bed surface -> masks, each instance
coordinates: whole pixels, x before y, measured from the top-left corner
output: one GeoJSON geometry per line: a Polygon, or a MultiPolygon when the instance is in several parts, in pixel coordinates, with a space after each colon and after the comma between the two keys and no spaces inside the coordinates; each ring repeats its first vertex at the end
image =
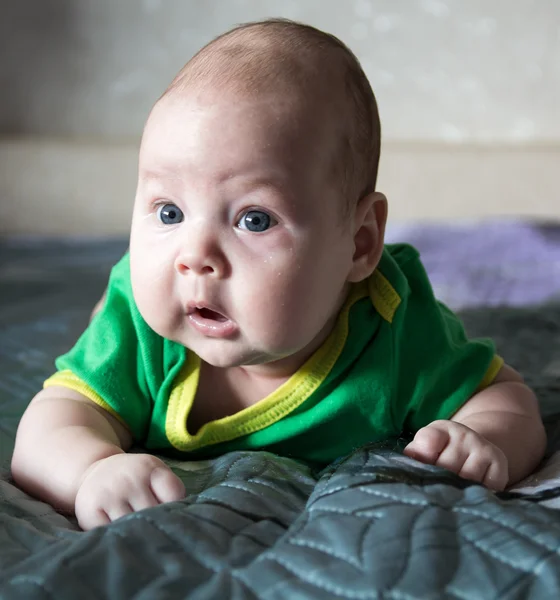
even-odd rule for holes
{"type": "Polygon", "coordinates": [[[10,483],[9,464],[17,422],[27,403],[53,369],[53,358],[67,349],[86,324],[89,313],[104,288],[110,267],[125,251],[126,241],[54,242],[8,239],[0,241],[0,577],[0,598],[152,598],[173,597],[218,598],[553,598],[560,597],[560,468],[555,453],[560,446],[560,226],[511,222],[480,225],[416,227],[392,226],[387,239],[412,243],[420,250],[438,297],[460,312],[471,335],[492,336],[505,360],[520,370],[538,394],[549,435],[548,462],[516,489],[497,495],[437,468],[421,465],[399,454],[400,440],[359,449],[320,472],[291,460],[266,453],[233,453],[212,461],[170,463],[187,487],[186,500],[146,510],[89,533],[80,532],[72,520],[24,494],[10,483]]]}

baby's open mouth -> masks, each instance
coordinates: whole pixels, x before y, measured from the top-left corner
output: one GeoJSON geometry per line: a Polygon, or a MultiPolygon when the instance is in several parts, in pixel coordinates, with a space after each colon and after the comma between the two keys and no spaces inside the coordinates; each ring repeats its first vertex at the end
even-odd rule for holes
{"type": "Polygon", "coordinates": [[[187,317],[192,327],[207,337],[222,338],[227,338],[235,335],[238,329],[237,324],[228,317],[214,309],[203,305],[195,305],[191,304],[187,309],[187,317]]]}
{"type": "Polygon", "coordinates": [[[198,308],[194,311],[199,314],[202,318],[216,321],[220,322],[224,322],[228,320],[225,316],[215,311],[208,308],[198,308]]]}

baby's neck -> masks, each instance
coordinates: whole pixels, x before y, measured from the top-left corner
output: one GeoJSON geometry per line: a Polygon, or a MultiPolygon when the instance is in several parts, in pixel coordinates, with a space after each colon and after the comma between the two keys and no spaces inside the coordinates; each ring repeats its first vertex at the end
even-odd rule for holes
{"type": "Polygon", "coordinates": [[[260,377],[240,367],[218,368],[202,362],[198,387],[188,419],[187,426],[190,433],[194,434],[206,423],[232,415],[255,404],[272,393],[281,385],[289,379],[289,375],[281,377],[264,376],[260,377]]]}
{"type": "Polygon", "coordinates": [[[225,368],[213,366],[203,361],[201,363],[200,377],[197,391],[188,421],[189,432],[193,433],[207,422],[232,415],[264,399],[289,380],[324,342],[334,325],[335,316],[310,345],[296,353],[278,360],[260,364],[235,366],[225,368]]]}
{"type": "Polygon", "coordinates": [[[273,392],[290,378],[294,372],[284,368],[272,369],[260,368],[264,365],[243,366],[224,368],[219,368],[203,363],[201,369],[201,383],[204,378],[213,388],[218,387],[229,396],[236,399],[240,410],[258,402],[273,392]]]}

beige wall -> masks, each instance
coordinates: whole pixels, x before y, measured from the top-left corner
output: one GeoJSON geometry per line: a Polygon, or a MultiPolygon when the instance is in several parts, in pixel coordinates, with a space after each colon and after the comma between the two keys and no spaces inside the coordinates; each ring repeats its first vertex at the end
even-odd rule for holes
{"type": "Polygon", "coordinates": [[[298,1],[232,0],[22,0],[3,4],[0,35],[5,50],[0,55],[0,233],[126,233],[135,183],[136,153],[140,132],[149,108],[176,71],[205,41],[236,23],[271,16],[284,16],[305,21],[337,34],[357,53],[377,94],[383,125],[384,142],[379,187],[389,195],[393,219],[469,218],[502,214],[560,216],[560,196],[557,182],[560,160],[560,2],[556,0],[302,0],[298,1]]]}

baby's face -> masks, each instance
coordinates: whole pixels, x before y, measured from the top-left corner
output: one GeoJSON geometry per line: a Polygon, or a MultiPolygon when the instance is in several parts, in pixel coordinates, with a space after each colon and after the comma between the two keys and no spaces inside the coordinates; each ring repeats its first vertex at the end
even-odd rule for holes
{"type": "Polygon", "coordinates": [[[340,191],[329,174],[333,151],[332,134],[320,126],[321,116],[292,113],[279,100],[215,99],[211,102],[191,101],[184,98],[166,98],[154,108],[146,127],[140,153],[138,187],[134,211],[131,240],[131,278],[136,302],[145,320],[160,335],[185,345],[208,363],[222,367],[263,364],[302,363],[328,335],[345,294],[354,248],[351,224],[342,222],[340,191]]]}

